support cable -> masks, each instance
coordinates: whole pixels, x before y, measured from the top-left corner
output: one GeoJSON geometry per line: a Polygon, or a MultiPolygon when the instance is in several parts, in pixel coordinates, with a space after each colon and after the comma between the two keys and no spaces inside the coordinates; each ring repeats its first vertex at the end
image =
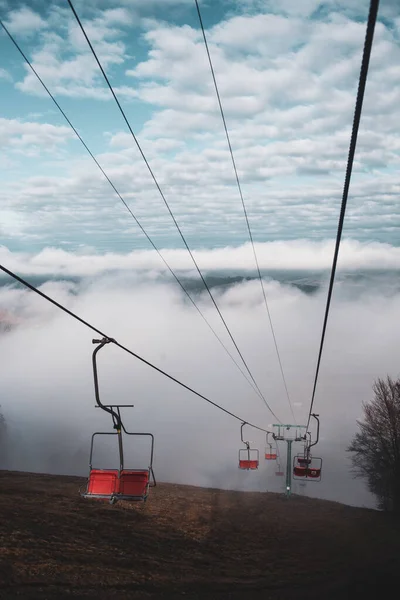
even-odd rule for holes
{"type": "Polygon", "coordinates": [[[269,308],[264,283],[262,277],[253,237],[246,207],[237,169],[226,121],[218,86],[206,36],[198,0],[195,0],[196,7],[202,32],[205,47],[207,54],[214,85],[225,132],[238,189],[247,226],[249,236],[252,248],[265,305],[267,312],[276,352],[278,360],[286,395],[292,416],[295,422],[296,422],[292,404],[289,393],[285,375],[275,333],[269,308]]]}
{"type": "Polygon", "coordinates": [[[314,381],[311,401],[307,424],[307,430],[308,430],[313,409],[314,401],[326,331],[334,282],[346,208],[352,171],[363,102],[366,83],[375,27],[379,5],[379,0],[371,0],[363,51],[356,102],[351,135],[342,200],[337,232],[335,248],[328,292],[320,345],[314,381]]]}
{"type": "Polygon", "coordinates": [[[268,430],[244,420],[240,417],[208,398],[152,363],[134,352],[100,330],[93,325],[52,298],[4,266],[0,264],[0,270],[8,275],[58,308],[84,325],[104,338],[105,338],[121,349],[159,373],[200,398],[237,420],[265,433],[269,433],[268,430]]]}
{"type": "Polygon", "coordinates": [[[111,92],[125,122],[141,155],[150,174],[181,238],[201,279],[206,290],[224,325],[226,330],[255,386],[259,392],[266,406],[275,417],[276,417],[261,391],[230,330],[215,299],[184,236],[165,197],[163,192],[131,126],[127,117],[108,78],[80,19],[75,9],[71,0],[67,0],[70,7],[83,34],[105,80],[111,92]]]}
{"type": "Polygon", "coordinates": [[[49,96],[64,118],[86,150],[101,172],[134,220],[176,281],[211,331],[238,369],[242,375],[260,398],[263,399],[261,394],[256,388],[253,383],[246,375],[221,339],[187,290],[181,281],[146,231],[118,190],[96,158],[68,117],[60,105],[44,82],[12,35],[0,19],[0,24],[12,42],[49,96]]]}

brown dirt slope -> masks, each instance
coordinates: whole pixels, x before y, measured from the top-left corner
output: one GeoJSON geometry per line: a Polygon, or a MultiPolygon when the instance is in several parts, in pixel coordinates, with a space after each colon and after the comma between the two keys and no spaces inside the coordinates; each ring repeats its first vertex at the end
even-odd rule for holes
{"type": "Polygon", "coordinates": [[[167,484],[161,484],[153,490],[147,504],[119,503],[114,506],[98,501],[81,499],[77,490],[85,482],[80,478],[0,471],[0,598],[64,599],[69,598],[168,598],[247,599],[348,598],[393,597],[389,589],[400,589],[400,525],[386,515],[373,511],[348,507],[337,503],[294,497],[288,500],[278,494],[242,493],[167,484]]]}

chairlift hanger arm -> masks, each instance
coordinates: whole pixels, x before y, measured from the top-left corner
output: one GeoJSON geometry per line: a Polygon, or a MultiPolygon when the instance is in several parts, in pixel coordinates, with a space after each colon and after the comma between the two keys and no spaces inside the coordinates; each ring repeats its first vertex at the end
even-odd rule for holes
{"type": "MultiPolygon", "coordinates": [[[[318,415],[314,413],[313,412],[311,416],[315,418],[317,422],[317,434],[316,441],[313,443],[308,445],[308,451],[314,446],[318,443],[319,439],[320,423],[319,415],[318,415]]],[[[311,433],[310,435],[310,443],[311,441],[311,433]]]]}
{"type": "Polygon", "coordinates": [[[241,440],[242,442],[246,447],[248,450],[250,446],[249,442],[244,440],[243,437],[243,427],[248,423],[244,422],[243,422],[241,426],[241,440]]]}
{"type": "Polygon", "coordinates": [[[122,423],[121,417],[118,410],[117,413],[112,407],[102,404],[100,398],[97,365],[97,354],[106,344],[116,342],[111,338],[104,337],[101,339],[93,339],[92,343],[97,345],[92,355],[92,360],[94,380],[95,396],[98,407],[100,408],[112,416],[115,428],[119,431],[121,429],[122,423]]]}

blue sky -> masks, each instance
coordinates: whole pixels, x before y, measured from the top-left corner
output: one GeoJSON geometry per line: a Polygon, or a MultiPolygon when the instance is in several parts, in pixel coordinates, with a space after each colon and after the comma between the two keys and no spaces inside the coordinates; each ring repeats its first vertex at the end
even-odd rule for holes
{"type": "MultiPolygon", "coordinates": [[[[305,239],[317,241],[332,238],[336,230],[369,1],[302,1],[212,0],[200,3],[254,237],[259,242],[305,239]]],[[[237,246],[247,241],[247,232],[193,0],[76,0],[75,6],[113,84],[155,174],[190,245],[196,248],[237,246]]],[[[2,181],[0,193],[0,244],[12,250],[37,251],[47,247],[123,252],[148,248],[147,241],[5,35],[0,32],[0,169],[2,181]]],[[[131,208],[159,247],[180,248],[182,243],[68,7],[67,2],[0,1],[0,15],[131,208]]],[[[400,60],[400,6],[396,0],[382,0],[376,31],[344,234],[351,239],[399,243],[400,60]]]]}

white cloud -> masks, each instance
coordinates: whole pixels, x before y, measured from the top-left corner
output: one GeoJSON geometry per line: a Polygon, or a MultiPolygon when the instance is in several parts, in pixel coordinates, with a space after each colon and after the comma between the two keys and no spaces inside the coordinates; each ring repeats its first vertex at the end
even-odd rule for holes
{"type": "Polygon", "coordinates": [[[0,147],[7,148],[10,153],[19,152],[19,153],[35,155],[39,152],[53,153],[57,146],[64,144],[73,137],[73,133],[69,127],[63,126],[55,126],[50,124],[33,122],[23,122],[16,119],[10,119],[0,118],[0,147]]]}
{"type": "Polygon", "coordinates": [[[288,52],[293,46],[306,41],[312,27],[311,23],[298,19],[290,20],[280,15],[268,14],[261,14],[253,16],[237,16],[218,24],[212,29],[209,38],[211,42],[224,48],[226,52],[235,54],[238,59],[241,53],[245,52],[246,56],[259,55],[272,58],[278,54],[288,52]]]}
{"type": "MultiPolygon", "coordinates": [[[[176,140],[169,138],[160,138],[153,140],[144,140],[143,147],[146,154],[151,153],[175,150],[184,147],[184,141],[176,140]]],[[[134,142],[131,134],[121,132],[110,136],[110,144],[111,148],[132,148],[134,142]]]]}
{"type": "MultiPolygon", "coordinates": [[[[77,23],[71,17],[71,11],[56,6],[51,8],[47,21],[54,30],[44,32],[40,37],[40,42],[33,51],[31,62],[53,94],[73,97],[91,98],[99,100],[110,100],[110,92],[104,88],[101,74],[84,37],[77,23]]],[[[125,43],[119,38],[122,34],[121,27],[131,26],[131,16],[128,10],[123,8],[115,8],[98,12],[98,16],[92,21],[87,22],[83,20],[86,31],[94,46],[101,62],[107,71],[111,66],[122,64],[125,59],[125,43]]],[[[33,72],[25,65],[27,74],[23,80],[17,83],[17,88],[24,92],[42,96],[46,94],[33,72]]]]}
{"type": "Polygon", "coordinates": [[[23,36],[29,36],[47,27],[46,21],[37,13],[27,6],[22,6],[20,9],[9,11],[7,20],[5,23],[11,33],[23,36]]]}
{"type": "Polygon", "coordinates": [[[0,79],[3,79],[11,81],[12,80],[12,76],[11,75],[6,69],[2,68],[0,68],[0,79]]]}
{"type": "MultiPolygon", "coordinates": [[[[207,32],[237,165],[252,226],[257,239],[331,238],[335,233],[347,157],[365,25],[334,5],[311,20],[290,10],[287,15],[248,13],[225,17],[207,32]]],[[[239,244],[248,237],[201,34],[197,28],[152,20],[140,20],[128,5],[100,10],[98,5],[88,6],[85,24],[113,79],[117,93],[132,101],[135,131],[178,221],[193,246],[239,244]],[[145,26],[144,35],[133,53],[124,24],[145,26]]],[[[361,239],[395,240],[398,218],[394,202],[400,190],[395,175],[399,165],[398,98],[400,91],[400,52],[393,27],[378,22],[346,216],[346,235],[361,239]]],[[[80,224],[90,246],[120,240],[128,248],[146,243],[114,195],[91,162],[74,153],[57,177],[41,172],[40,182],[23,174],[0,191],[3,209],[11,212],[35,206],[35,215],[23,223],[25,236],[43,235],[43,246],[58,243],[51,232],[58,231],[63,239],[76,245],[80,224]]],[[[56,95],[107,100],[111,97],[76,25],[64,9],[53,7],[47,17],[52,30],[43,32],[33,50],[34,64],[56,95]]],[[[109,148],[95,155],[158,244],[178,243],[168,214],[129,134],[116,128],[112,117],[100,121],[108,133],[109,148]]],[[[40,93],[36,80],[29,73],[19,87],[27,92],[40,93]]],[[[90,120],[80,130],[85,139],[93,140],[94,127],[90,120]]]]}
{"type": "MultiPolygon", "coordinates": [[[[36,254],[19,253],[11,252],[4,247],[0,247],[0,259],[3,264],[23,275],[46,275],[51,274],[67,276],[93,276],[112,271],[148,272],[153,273],[165,271],[165,266],[154,250],[143,250],[120,254],[110,252],[102,255],[87,253],[83,250],[78,254],[55,248],[47,248],[36,254]]],[[[334,248],[334,241],[313,242],[305,240],[283,241],[256,244],[257,255],[261,269],[269,271],[278,270],[308,271],[329,270],[331,266],[334,248]]],[[[363,243],[353,240],[344,240],[341,245],[338,268],[343,271],[349,270],[368,269],[376,270],[389,269],[400,270],[400,248],[382,243],[363,243]]],[[[206,273],[229,271],[233,274],[255,272],[254,259],[250,245],[221,248],[211,250],[195,250],[193,253],[201,269],[206,273]]],[[[162,249],[162,254],[171,266],[178,271],[193,272],[193,263],[189,260],[186,250],[170,249],[162,249]]]]}

